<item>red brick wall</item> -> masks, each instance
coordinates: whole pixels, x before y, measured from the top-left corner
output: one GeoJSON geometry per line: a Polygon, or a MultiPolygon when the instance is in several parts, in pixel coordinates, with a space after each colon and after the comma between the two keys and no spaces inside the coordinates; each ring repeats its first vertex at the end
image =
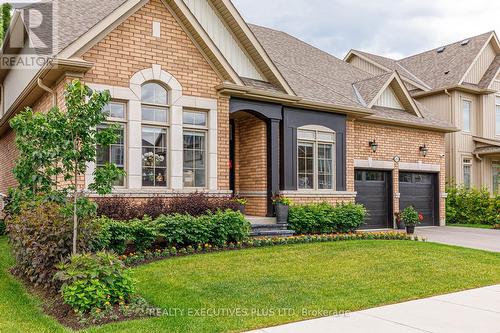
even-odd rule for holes
{"type": "Polygon", "coordinates": [[[267,128],[265,122],[253,116],[249,116],[245,119],[240,119],[236,121],[235,141],[235,182],[236,192],[241,193],[248,201],[247,208],[247,214],[258,216],[265,216],[267,212],[267,195],[265,194],[267,190],[267,128]]]}
{"type": "MultiPolygon", "coordinates": [[[[376,124],[359,121],[348,121],[348,130],[347,144],[348,150],[352,150],[354,159],[366,160],[370,158],[381,161],[392,161],[395,156],[400,156],[401,162],[410,163],[417,163],[420,161],[425,164],[435,164],[440,166],[439,181],[439,193],[445,193],[445,143],[444,134],[430,131],[376,124]],[[375,138],[379,146],[376,153],[372,152],[368,144],[375,138]],[[429,149],[429,154],[425,157],[421,156],[419,148],[425,143],[429,149]]],[[[354,188],[354,161],[349,161],[347,170],[348,178],[348,188],[354,188]]],[[[393,193],[399,193],[399,164],[394,162],[393,179],[394,186],[393,193]]],[[[439,210],[440,219],[444,221],[445,215],[445,199],[440,197],[440,212],[439,210]]],[[[395,195],[394,200],[394,212],[399,211],[399,199],[395,195]]]]}

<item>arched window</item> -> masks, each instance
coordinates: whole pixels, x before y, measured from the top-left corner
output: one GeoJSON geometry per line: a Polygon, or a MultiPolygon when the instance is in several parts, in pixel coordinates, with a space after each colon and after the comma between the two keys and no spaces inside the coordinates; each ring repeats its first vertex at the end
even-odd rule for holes
{"type": "Polygon", "coordinates": [[[335,174],[334,170],[335,166],[334,162],[335,152],[335,132],[321,126],[306,126],[298,130],[298,140],[297,145],[298,151],[297,155],[298,161],[298,188],[304,190],[333,190],[335,187],[335,174]]]}
{"type": "Polygon", "coordinates": [[[141,96],[142,110],[142,186],[147,187],[168,187],[168,171],[167,150],[168,144],[167,140],[169,104],[167,90],[158,83],[150,82],[142,85],[142,96],[141,96]]]}

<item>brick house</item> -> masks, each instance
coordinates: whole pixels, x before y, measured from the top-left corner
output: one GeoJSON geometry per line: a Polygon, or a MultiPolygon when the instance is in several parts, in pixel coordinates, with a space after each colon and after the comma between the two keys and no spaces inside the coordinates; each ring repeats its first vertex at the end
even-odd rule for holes
{"type": "MultiPolygon", "coordinates": [[[[273,208],[270,198],[274,193],[282,193],[298,203],[327,201],[332,203],[357,201],[366,205],[370,213],[367,228],[393,228],[393,213],[412,203],[425,215],[425,225],[443,225],[445,221],[445,134],[456,130],[450,123],[434,118],[426,107],[412,98],[397,69],[382,75],[372,75],[282,32],[246,24],[229,0],[138,0],[80,1],[58,0],[55,18],[60,31],[50,64],[31,71],[1,69],[0,77],[3,87],[0,126],[0,193],[15,185],[12,170],[15,159],[14,134],[8,124],[9,118],[29,105],[42,113],[55,104],[63,107],[62,92],[67,81],[77,77],[92,88],[111,91],[112,101],[107,107],[110,121],[122,124],[121,139],[109,147],[100,147],[97,161],[85,176],[87,183],[91,181],[93,171],[100,163],[113,162],[126,170],[127,176],[117,184],[113,194],[135,199],[156,195],[169,196],[201,191],[216,195],[237,194],[248,199],[247,213],[256,216],[273,216],[273,208]]],[[[16,12],[11,29],[22,19],[16,12]]]]}
{"type": "Polygon", "coordinates": [[[352,49],[344,59],[352,65],[376,75],[383,75],[397,68],[412,97],[427,107],[435,117],[451,123],[462,130],[446,135],[446,167],[447,181],[470,187],[489,189],[491,193],[500,192],[500,43],[495,32],[491,31],[398,60],[391,59],[352,49]]]}

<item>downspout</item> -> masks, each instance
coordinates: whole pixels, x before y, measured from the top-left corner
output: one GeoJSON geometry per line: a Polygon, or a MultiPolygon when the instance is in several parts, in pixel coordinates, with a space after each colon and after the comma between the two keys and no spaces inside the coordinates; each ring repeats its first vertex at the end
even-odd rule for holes
{"type": "Polygon", "coordinates": [[[50,88],[44,84],[42,79],[40,78],[37,79],[38,86],[44,90],[52,95],[53,101],[53,106],[56,106],[57,104],[56,94],[55,94],[54,90],[50,88]]]}

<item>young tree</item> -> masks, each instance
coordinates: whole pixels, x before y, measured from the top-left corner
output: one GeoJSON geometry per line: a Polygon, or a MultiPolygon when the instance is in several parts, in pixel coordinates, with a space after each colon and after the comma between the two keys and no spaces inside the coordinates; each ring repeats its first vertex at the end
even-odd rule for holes
{"type": "MultiPolygon", "coordinates": [[[[46,113],[35,113],[29,108],[12,119],[10,124],[16,133],[16,145],[19,151],[19,155],[14,170],[14,174],[18,182],[17,193],[29,199],[39,195],[48,196],[60,195],[67,199],[73,219],[73,253],[77,253],[78,220],[90,203],[87,198],[82,195],[84,185],[80,177],[86,173],[89,163],[96,161],[96,145],[107,146],[116,140],[117,127],[111,126],[98,130],[98,126],[105,122],[106,116],[102,111],[105,105],[109,102],[110,96],[108,91],[102,92],[93,91],[78,80],[74,80],[66,86],[65,95],[66,110],[62,111],[57,107],[53,107],[46,113]]],[[[107,164],[94,170],[94,183],[89,185],[89,189],[103,195],[111,192],[113,183],[125,173],[113,164],[107,164]]]]}

